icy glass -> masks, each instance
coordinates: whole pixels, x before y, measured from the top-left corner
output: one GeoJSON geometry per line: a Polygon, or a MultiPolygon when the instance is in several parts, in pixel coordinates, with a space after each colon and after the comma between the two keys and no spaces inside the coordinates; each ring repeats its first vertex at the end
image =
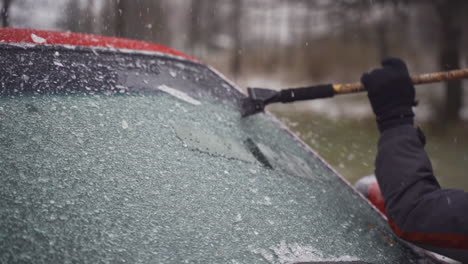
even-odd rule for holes
{"type": "MultiPolygon", "coordinates": [[[[192,63],[185,63],[162,56],[125,54],[99,54],[102,66],[111,68],[115,77],[98,86],[91,80],[103,81],[92,68],[86,68],[88,85],[82,90],[80,82],[65,84],[56,74],[67,76],[84,72],[69,66],[80,56],[85,61],[96,55],[89,51],[60,50],[60,54],[72,53],[61,61],[62,73],[50,70],[40,73],[33,72],[50,61],[46,56],[55,56],[52,50],[41,50],[45,60],[38,59],[19,73],[2,70],[4,84],[0,101],[0,263],[30,262],[42,263],[323,263],[327,261],[341,263],[418,263],[419,257],[397,239],[379,215],[316,156],[267,115],[262,114],[242,119],[236,107],[236,99],[241,97],[232,87],[205,67],[192,63]],[[139,59],[143,65],[148,61],[156,61],[159,66],[157,73],[135,69],[124,71],[118,66],[139,59]],[[47,76],[46,88],[41,85],[29,92],[28,87],[39,81],[34,74],[47,76]],[[221,98],[223,88],[230,98],[221,98]],[[109,89],[101,91],[107,84],[109,89]]],[[[5,57],[37,52],[38,48],[30,47],[3,54],[5,57]]]]}

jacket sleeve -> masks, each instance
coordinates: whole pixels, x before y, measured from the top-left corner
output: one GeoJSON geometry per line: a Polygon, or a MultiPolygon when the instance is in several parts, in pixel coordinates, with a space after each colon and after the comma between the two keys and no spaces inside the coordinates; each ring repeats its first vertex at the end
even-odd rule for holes
{"type": "Polygon", "coordinates": [[[380,137],[376,162],[376,174],[386,205],[390,224],[393,230],[399,237],[435,252],[460,261],[468,262],[468,193],[461,190],[447,189],[441,189],[436,179],[428,156],[424,149],[424,137],[419,130],[409,125],[405,125],[392,128],[383,132],[380,137]]]}

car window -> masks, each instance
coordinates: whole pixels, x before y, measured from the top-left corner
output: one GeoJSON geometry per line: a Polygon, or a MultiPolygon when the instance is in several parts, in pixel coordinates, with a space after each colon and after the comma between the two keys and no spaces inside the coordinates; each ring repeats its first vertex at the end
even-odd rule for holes
{"type": "Polygon", "coordinates": [[[205,65],[164,55],[77,48],[1,45],[0,137],[0,258],[2,262],[49,262],[209,263],[318,263],[326,261],[344,263],[417,263],[419,257],[394,236],[384,220],[318,157],[266,113],[241,119],[238,107],[242,94],[205,65]]]}

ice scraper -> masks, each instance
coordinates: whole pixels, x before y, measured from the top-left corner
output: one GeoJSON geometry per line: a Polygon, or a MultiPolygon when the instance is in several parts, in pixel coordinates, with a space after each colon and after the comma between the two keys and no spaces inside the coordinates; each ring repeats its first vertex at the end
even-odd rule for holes
{"type": "MultiPolygon", "coordinates": [[[[318,85],[306,87],[281,90],[275,90],[263,88],[248,88],[248,97],[244,98],[241,103],[241,114],[243,118],[257,113],[263,112],[266,105],[273,103],[288,103],[298,101],[332,97],[336,95],[354,93],[366,91],[362,83],[356,81],[355,83],[318,85]]],[[[411,76],[412,82],[415,84],[421,84],[464,79],[468,78],[468,69],[460,69],[451,71],[430,73],[411,76]]]]}

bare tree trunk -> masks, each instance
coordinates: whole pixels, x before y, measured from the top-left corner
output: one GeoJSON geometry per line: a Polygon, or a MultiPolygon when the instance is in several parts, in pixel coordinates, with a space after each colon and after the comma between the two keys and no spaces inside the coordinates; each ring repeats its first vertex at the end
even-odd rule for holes
{"type": "MultiPolygon", "coordinates": [[[[441,70],[448,70],[460,68],[460,48],[462,27],[461,22],[462,15],[461,11],[463,6],[463,0],[438,1],[437,7],[441,21],[440,47],[439,62],[441,70]]],[[[444,120],[451,121],[455,121],[459,120],[459,113],[462,106],[463,89],[462,88],[462,81],[451,81],[446,83],[446,94],[444,110],[444,120]]]]}
{"type": "Polygon", "coordinates": [[[206,29],[205,27],[206,37],[205,42],[208,48],[208,49],[219,48],[218,45],[216,37],[220,34],[221,30],[221,26],[222,22],[219,13],[221,5],[220,1],[219,0],[217,1],[211,1],[208,3],[208,7],[206,11],[206,29]]]}
{"type": "Polygon", "coordinates": [[[384,21],[379,21],[376,26],[376,35],[377,41],[378,55],[380,60],[382,60],[388,57],[389,55],[389,47],[387,39],[387,34],[388,30],[386,25],[387,21],[383,20],[384,21]]]}
{"type": "Polygon", "coordinates": [[[93,12],[93,11],[95,7],[95,0],[87,0],[85,4],[85,8],[81,11],[81,13],[84,18],[80,31],[82,32],[89,33],[99,33],[97,32],[97,28],[95,25],[95,16],[93,12]]]}
{"type": "Polygon", "coordinates": [[[233,53],[233,57],[231,65],[231,70],[234,77],[236,80],[240,76],[241,72],[242,60],[242,24],[241,26],[242,20],[242,14],[243,0],[237,0],[232,3],[234,4],[232,12],[233,37],[234,41],[233,53]]]}
{"type": "Polygon", "coordinates": [[[65,10],[65,14],[63,18],[63,25],[65,30],[68,30],[72,32],[81,32],[80,27],[81,11],[80,6],[78,1],[69,1],[66,6],[65,10]]]}
{"type": "Polygon", "coordinates": [[[3,0],[3,6],[0,13],[1,13],[0,16],[1,16],[2,24],[3,27],[9,27],[9,9],[11,4],[13,0],[3,0]]]}
{"type": "Polygon", "coordinates": [[[188,40],[187,44],[187,48],[190,48],[192,51],[192,55],[196,56],[200,56],[200,55],[198,51],[198,46],[199,46],[202,33],[201,26],[202,11],[202,7],[203,1],[201,0],[192,0],[190,10],[190,20],[188,40]]]}
{"type": "Polygon", "coordinates": [[[97,17],[98,25],[97,32],[102,35],[111,36],[116,36],[116,28],[115,30],[116,22],[116,16],[115,12],[116,8],[115,6],[117,5],[116,1],[105,1],[97,17]]]}
{"type": "Polygon", "coordinates": [[[117,0],[117,2],[115,6],[115,33],[117,37],[124,37],[125,32],[125,22],[124,13],[126,10],[124,0],[117,0]]]}
{"type": "MultiPolygon", "coordinates": [[[[275,32],[273,32],[272,28],[268,26],[268,30],[265,30],[264,37],[264,45],[269,48],[266,54],[266,67],[265,67],[268,72],[272,72],[277,71],[280,67],[280,56],[276,51],[280,49],[280,45],[279,40],[277,37],[272,38],[275,32]]],[[[270,0],[265,5],[266,13],[266,17],[268,24],[276,24],[275,17],[274,15],[276,7],[279,3],[275,0],[270,0]]]]}
{"type": "Polygon", "coordinates": [[[114,21],[115,33],[116,36],[147,41],[152,42],[156,42],[164,44],[170,44],[171,37],[167,23],[167,16],[165,13],[166,1],[160,0],[156,1],[150,0],[114,0],[114,11],[115,17],[114,21]]]}

